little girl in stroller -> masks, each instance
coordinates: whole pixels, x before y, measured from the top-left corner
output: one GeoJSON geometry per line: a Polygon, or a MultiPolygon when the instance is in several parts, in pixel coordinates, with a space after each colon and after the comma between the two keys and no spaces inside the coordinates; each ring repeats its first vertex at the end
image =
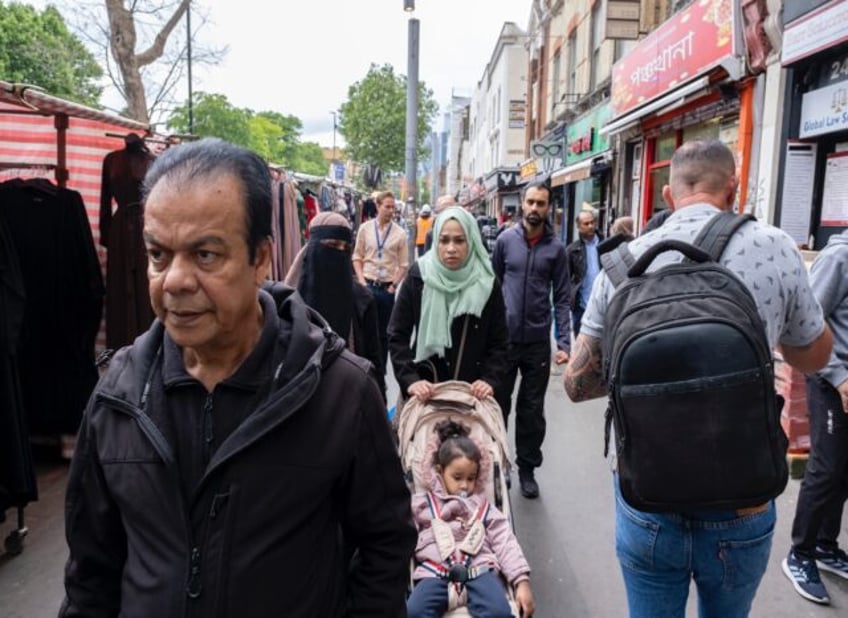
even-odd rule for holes
{"type": "Polygon", "coordinates": [[[445,420],[435,425],[439,440],[430,463],[432,479],[430,491],[417,493],[413,496],[412,509],[419,536],[415,554],[414,587],[407,603],[409,618],[441,617],[449,607],[450,586],[457,595],[467,595],[467,608],[473,617],[510,618],[513,614],[499,574],[514,588],[516,603],[522,616],[531,616],[534,610],[534,601],[529,581],[530,569],[512,529],[509,519],[486,500],[481,481],[481,449],[469,436],[470,428],[453,420],[445,420]]]}

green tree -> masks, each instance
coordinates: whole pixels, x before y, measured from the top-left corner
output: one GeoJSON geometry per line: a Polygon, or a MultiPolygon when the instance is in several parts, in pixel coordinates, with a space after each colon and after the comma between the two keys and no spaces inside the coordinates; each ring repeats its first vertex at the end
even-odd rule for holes
{"type": "Polygon", "coordinates": [[[79,39],[70,33],[62,16],[55,7],[49,6],[40,13],[31,6],[13,2],[4,4],[0,1],[0,77],[6,81],[27,83],[41,87],[51,94],[91,106],[98,106],[102,89],[98,83],[103,74],[101,68],[79,39]]]}
{"type": "Polygon", "coordinates": [[[318,176],[326,176],[328,173],[328,162],[324,159],[323,150],[320,145],[314,142],[304,142],[298,144],[295,161],[290,167],[295,171],[318,176]]]}
{"type": "MultiPolygon", "coordinates": [[[[303,127],[301,121],[294,116],[271,111],[263,111],[256,114],[257,122],[268,123],[276,129],[273,138],[273,144],[269,144],[268,156],[275,162],[290,166],[297,160],[300,135],[303,127]]],[[[257,149],[261,154],[263,152],[257,149]]]]}
{"type": "MultiPolygon", "coordinates": [[[[236,108],[231,104],[225,95],[196,92],[194,96],[193,114],[194,124],[194,134],[201,137],[218,137],[235,144],[247,147],[252,147],[252,136],[250,124],[252,113],[248,110],[236,108]]],[[[188,105],[183,105],[174,110],[168,121],[168,126],[177,133],[188,133],[188,105]]]]}
{"type": "MultiPolygon", "coordinates": [[[[372,64],[366,76],[348,88],[348,100],[341,105],[339,129],[347,144],[346,151],[350,159],[362,163],[372,163],[382,168],[384,172],[403,171],[405,166],[406,100],[407,78],[401,75],[396,75],[391,65],[379,66],[372,64]]],[[[430,124],[438,109],[432,92],[423,82],[419,81],[418,128],[418,140],[417,149],[419,161],[428,154],[423,142],[430,131],[430,124]]]]}
{"type": "Polygon", "coordinates": [[[424,177],[418,179],[419,188],[418,192],[420,204],[428,204],[432,201],[430,193],[430,177],[425,175],[424,177]]]}
{"type": "MultiPolygon", "coordinates": [[[[300,143],[302,123],[297,117],[272,111],[255,112],[234,107],[224,95],[199,92],[195,93],[193,111],[195,134],[200,137],[218,137],[235,144],[249,148],[270,162],[298,172],[323,176],[328,172],[320,145],[311,142],[300,143]]],[[[169,129],[182,134],[188,131],[188,109],[186,104],[174,110],[168,122],[169,129]]]]}

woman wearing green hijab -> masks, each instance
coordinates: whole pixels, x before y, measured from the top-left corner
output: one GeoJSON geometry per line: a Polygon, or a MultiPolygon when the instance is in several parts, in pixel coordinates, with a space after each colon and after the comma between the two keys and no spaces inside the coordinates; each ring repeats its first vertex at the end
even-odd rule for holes
{"type": "Polygon", "coordinates": [[[443,211],[435,221],[433,231],[433,246],[412,266],[397,296],[388,329],[389,350],[394,371],[404,397],[413,396],[424,402],[431,397],[434,383],[455,379],[470,383],[473,394],[480,398],[492,395],[507,367],[508,339],[503,298],[475,220],[472,215],[460,207],[450,207],[443,211]]]}

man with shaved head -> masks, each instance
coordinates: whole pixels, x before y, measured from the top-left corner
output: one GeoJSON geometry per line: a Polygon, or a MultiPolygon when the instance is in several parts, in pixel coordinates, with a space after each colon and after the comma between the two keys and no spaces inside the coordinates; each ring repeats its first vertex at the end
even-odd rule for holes
{"type": "MultiPolygon", "coordinates": [[[[626,587],[630,618],[685,617],[690,581],[694,579],[698,593],[700,618],[741,618],[748,616],[758,586],[768,562],[776,516],[774,500],[740,510],[717,510],[668,513],[644,512],[625,502],[616,478],[616,547],[626,587]]],[[[808,374],[827,364],[831,349],[831,335],[809,283],[804,262],[793,241],[784,231],[757,221],[747,221],[732,235],[719,261],[740,278],[754,299],[772,349],[779,349],[787,363],[808,374]]],[[[671,160],[670,183],[663,188],[663,198],[673,212],[663,226],[630,242],[627,247],[636,259],[665,238],[692,243],[702,228],[719,212],[732,210],[738,184],[733,154],[723,143],[713,140],[687,142],[676,151],[671,160]]],[[[605,316],[616,290],[603,270],[595,282],[564,378],[565,390],[574,402],[608,395],[603,379],[602,340],[605,334],[605,316]]],[[[649,271],[680,262],[683,256],[676,251],[665,251],[652,260],[649,271]]]]}

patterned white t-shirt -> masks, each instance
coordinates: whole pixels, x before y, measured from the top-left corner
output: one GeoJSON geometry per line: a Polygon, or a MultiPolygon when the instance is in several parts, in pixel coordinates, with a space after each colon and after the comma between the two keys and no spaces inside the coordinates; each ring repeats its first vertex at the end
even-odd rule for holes
{"type": "MultiPolygon", "coordinates": [[[[720,260],[723,265],[740,277],[753,295],[761,317],[766,323],[769,342],[773,349],[777,343],[798,347],[808,345],[820,335],[824,327],[824,319],[820,305],[812,293],[803,259],[792,240],[785,232],[771,225],[757,221],[744,224],[731,238],[720,260]]],[[[636,259],[651,246],[663,239],[676,239],[692,243],[706,222],[720,210],[709,204],[692,204],[674,212],[661,227],[630,242],[628,247],[636,259]]],[[[582,318],[581,333],[598,338],[603,338],[606,309],[615,290],[603,271],[595,280],[588,306],[582,318]]],[[[652,271],[665,265],[681,261],[684,257],[679,252],[670,251],[660,254],[647,270],[652,271]]]]}

